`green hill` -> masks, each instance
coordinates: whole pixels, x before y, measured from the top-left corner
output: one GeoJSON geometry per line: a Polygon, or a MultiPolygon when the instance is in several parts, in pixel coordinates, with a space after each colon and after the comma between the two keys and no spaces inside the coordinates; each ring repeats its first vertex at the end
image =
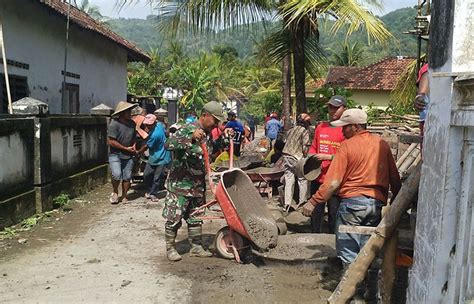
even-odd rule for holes
{"type": "MultiPolygon", "coordinates": [[[[410,56],[416,56],[416,40],[414,36],[402,33],[413,28],[416,8],[402,8],[380,17],[395,38],[384,46],[372,43],[368,46],[366,34],[356,33],[349,38],[351,42],[359,41],[364,47],[365,63],[369,63],[384,57],[397,55],[410,56]]],[[[226,45],[234,47],[242,58],[252,53],[255,42],[261,40],[278,23],[264,22],[257,27],[241,25],[239,29],[233,28],[220,31],[216,33],[196,35],[189,34],[178,39],[188,54],[195,54],[202,50],[208,51],[217,45],[226,45]]],[[[136,44],[145,51],[155,48],[163,53],[169,41],[159,30],[157,24],[157,16],[150,16],[146,19],[113,19],[108,22],[109,26],[115,31],[136,44]]],[[[339,42],[344,41],[345,33],[338,33],[335,38],[327,34],[332,21],[329,21],[321,25],[320,44],[326,50],[336,50],[339,42]]]]}

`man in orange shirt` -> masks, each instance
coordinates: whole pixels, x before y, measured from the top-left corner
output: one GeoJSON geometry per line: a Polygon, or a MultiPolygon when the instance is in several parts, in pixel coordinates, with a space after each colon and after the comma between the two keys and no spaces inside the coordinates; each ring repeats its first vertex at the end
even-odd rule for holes
{"type": "Polygon", "coordinates": [[[336,248],[338,256],[346,266],[353,262],[355,258],[368,239],[369,235],[342,233],[337,230],[340,225],[377,226],[381,219],[381,207],[386,204],[390,187],[395,198],[401,186],[399,174],[388,144],[378,136],[370,134],[366,129],[367,119],[367,114],[359,109],[349,109],[344,112],[340,119],[330,123],[335,126],[342,126],[345,139],[342,143],[333,160],[323,183],[319,189],[303,207],[303,213],[307,216],[311,216],[316,204],[325,202],[336,192],[341,199],[336,222],[336,248]]]}

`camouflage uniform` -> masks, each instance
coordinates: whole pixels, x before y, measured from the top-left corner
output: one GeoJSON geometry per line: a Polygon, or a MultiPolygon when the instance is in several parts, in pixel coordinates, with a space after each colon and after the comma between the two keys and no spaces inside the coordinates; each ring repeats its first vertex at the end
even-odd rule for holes
{"type": "Polygon", "coordinates": [[[196,123],[188,124],[181,122],[178,125],[178,130],[167,140],[166,145],[167,149],[173,151],[173,158],[170,172],[168,176],[166,188],[169,192],[165,200],[165,206],[163,210],[163,216],[167,221],[165,225],[167,229],[177,230],[181,225],[182,218],[190,225],[199,225],[203,222],[189,217],[189,214],[202,205],[205,199],[205,169],[203,157],[203,152],[199,142],[195,142],[191,139],[193,134],[199,127],[196,123]]]}

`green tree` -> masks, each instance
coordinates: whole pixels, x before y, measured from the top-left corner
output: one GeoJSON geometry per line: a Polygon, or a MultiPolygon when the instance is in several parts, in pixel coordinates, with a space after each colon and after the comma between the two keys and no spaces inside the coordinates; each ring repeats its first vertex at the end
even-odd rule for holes
{"type": "Polygon", "coordinates": [[[346,40],[344,42],[339,44],[339,48],[335,50],[330,49],[332,56],[332,63],[337,66],[355,66],[362,65],[364,58],[364,51],[361,44],[359,42],[351,43],[346,40]]]}
{"type": "MultiPolygon", "coordinates": [[[[318,0],[284,0],[280,1],[262,0],[229,0],[225,1],[217,0],[209,0],[204,2],[200,0],[172,1],[157,1],[161,3],[168,3],[169,8],[164,15],[163,20],[167,20],[175,31],[185,26],[195,32],[210,32],[222,27],[229,27],[241,24],[250,24],[276,12],[283,21],[283,27],[272,38],[274,46],[273,51],[274,56],[280,63],[287,55],[292,54],[295,79],[295,87],[297,107],[299,111],[306,111],[305,82],[306,75],[305,70],[315,76],[323,58],[319,43],[319,36],[318,17],[326,18],[330,16],[336,18],[333,28],[334,33],[344,28],[348,35],[365,27],[368,37],[381,41],[391,36],[380,20],[357,2],[353,0],[340,0],[336,1],[318,0]]],[[[123,4],[134,0],[117,0],[123,4]]],[[[377,4],[378,0],[370,0],[370,4],[377,4]]],[[[288,92],[288,88],[283,88],[283,92],[288,92]]],[[[284,76],[289,71],[285,69],[284,76]]],[[[288,81],[282,82],[288,85],[288,81]]]]}
{"type": "Polygon", "coordinates": [[[219,67],[220,61],[219,57],[215,55],[203,54],[198,58],[190,61],[185,65],[179,66],[175,66],[176,72],[179,76],[181,80],[177,87],[183,91],[183,96],[180,101],[182,108],[186,111],[199,111],[205,103],[211,100],[227,100],[228,94],[232,89],[220,80],[222,80],[219,67]]]}
{"type": "Polygon", "coordinates": [[[157,49],[151,49],[148,54],[152,60],[147,64],[141,63],[134,63],[129,65],[128,70],[128,75],[127,79],[128,87],[128,92],[137,95],[142,96],[151,95],[156,96],[161,95],[161,86],[162,76],[164,72],[165,68],[162,61],[157,49]]]}

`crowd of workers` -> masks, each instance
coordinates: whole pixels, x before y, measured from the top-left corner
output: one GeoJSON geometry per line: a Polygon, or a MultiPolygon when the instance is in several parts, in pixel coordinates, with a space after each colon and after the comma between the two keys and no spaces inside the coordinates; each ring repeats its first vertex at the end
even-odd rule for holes
{"type": "MultiPolygon", "coordinates": [[[[276,113],[269,114],[265,124],[265,133],[271,147],[270,162],[280,162],[284,170],[284,208],[289,209],[292,203],[295,189],[298,184],[298,204],[305,216],[311,217],[312,232],[321,233],[326,206],[328,210],[328,232],[336,234],[336,252],[345,267],[352,263],[369,236],[337,231],[339,225],[376,226],[381,221],[381,209],[387,202],[390,190],[395,198],[402,184],[389,145],[380,137],[367,132],[367,114],[361,109],[346,109],[347,104],[344,96],[335,96],[330,98],[327,104],[329,120],[320,122],[315,128],[314,134],[310,134],[311,116],[307,113],[298,114],[295,124],[282,135],[283,119],[279,120],[276,113]],[[309,155],[314,155],[320,162],[321,172],[314,182],[297,175],[296,168],[299,161],[309,155]]],[[[184,220],[187,224],[191,256],[208,257],[213,255],[202,246],[202,222],[190,215],[205,202],[206,183],[202,144],[209,140],[212,156],[224,158],[229,157],[229,137],[233,138],[235,158],[240,156],[242,144],[253,139],[254,130],[244,127],[234,112],[229,112],[226,119],[220,103],[213,101],[205,104],[200,115],[177,123],[167,130],[164,118],[157,113],[144,115],[143,120],[134,121],[131,116],[132,110],[136,105],[123,102],[119,103],[108,130],[109,158],[112,175],[113,192],[109,201],[114,204],[127,202],[127,195],[130,185],[134,157],[148,151],[148,159],[144,173],[144,180],[147,187],[147,199],[156,200],[158,192],[166,188],[163,211],[167,256],[170,261],[180,261],[181,257],[175,246],[176,235],[184,220]],[[137,137],[137,128],[144,130],[146,135],[137,137]],[[144,139],[139,149],[136,140],[140,137],[144,139]],[[122,181],[122,197],[118,193],[120,181],[122,181]]]]}

